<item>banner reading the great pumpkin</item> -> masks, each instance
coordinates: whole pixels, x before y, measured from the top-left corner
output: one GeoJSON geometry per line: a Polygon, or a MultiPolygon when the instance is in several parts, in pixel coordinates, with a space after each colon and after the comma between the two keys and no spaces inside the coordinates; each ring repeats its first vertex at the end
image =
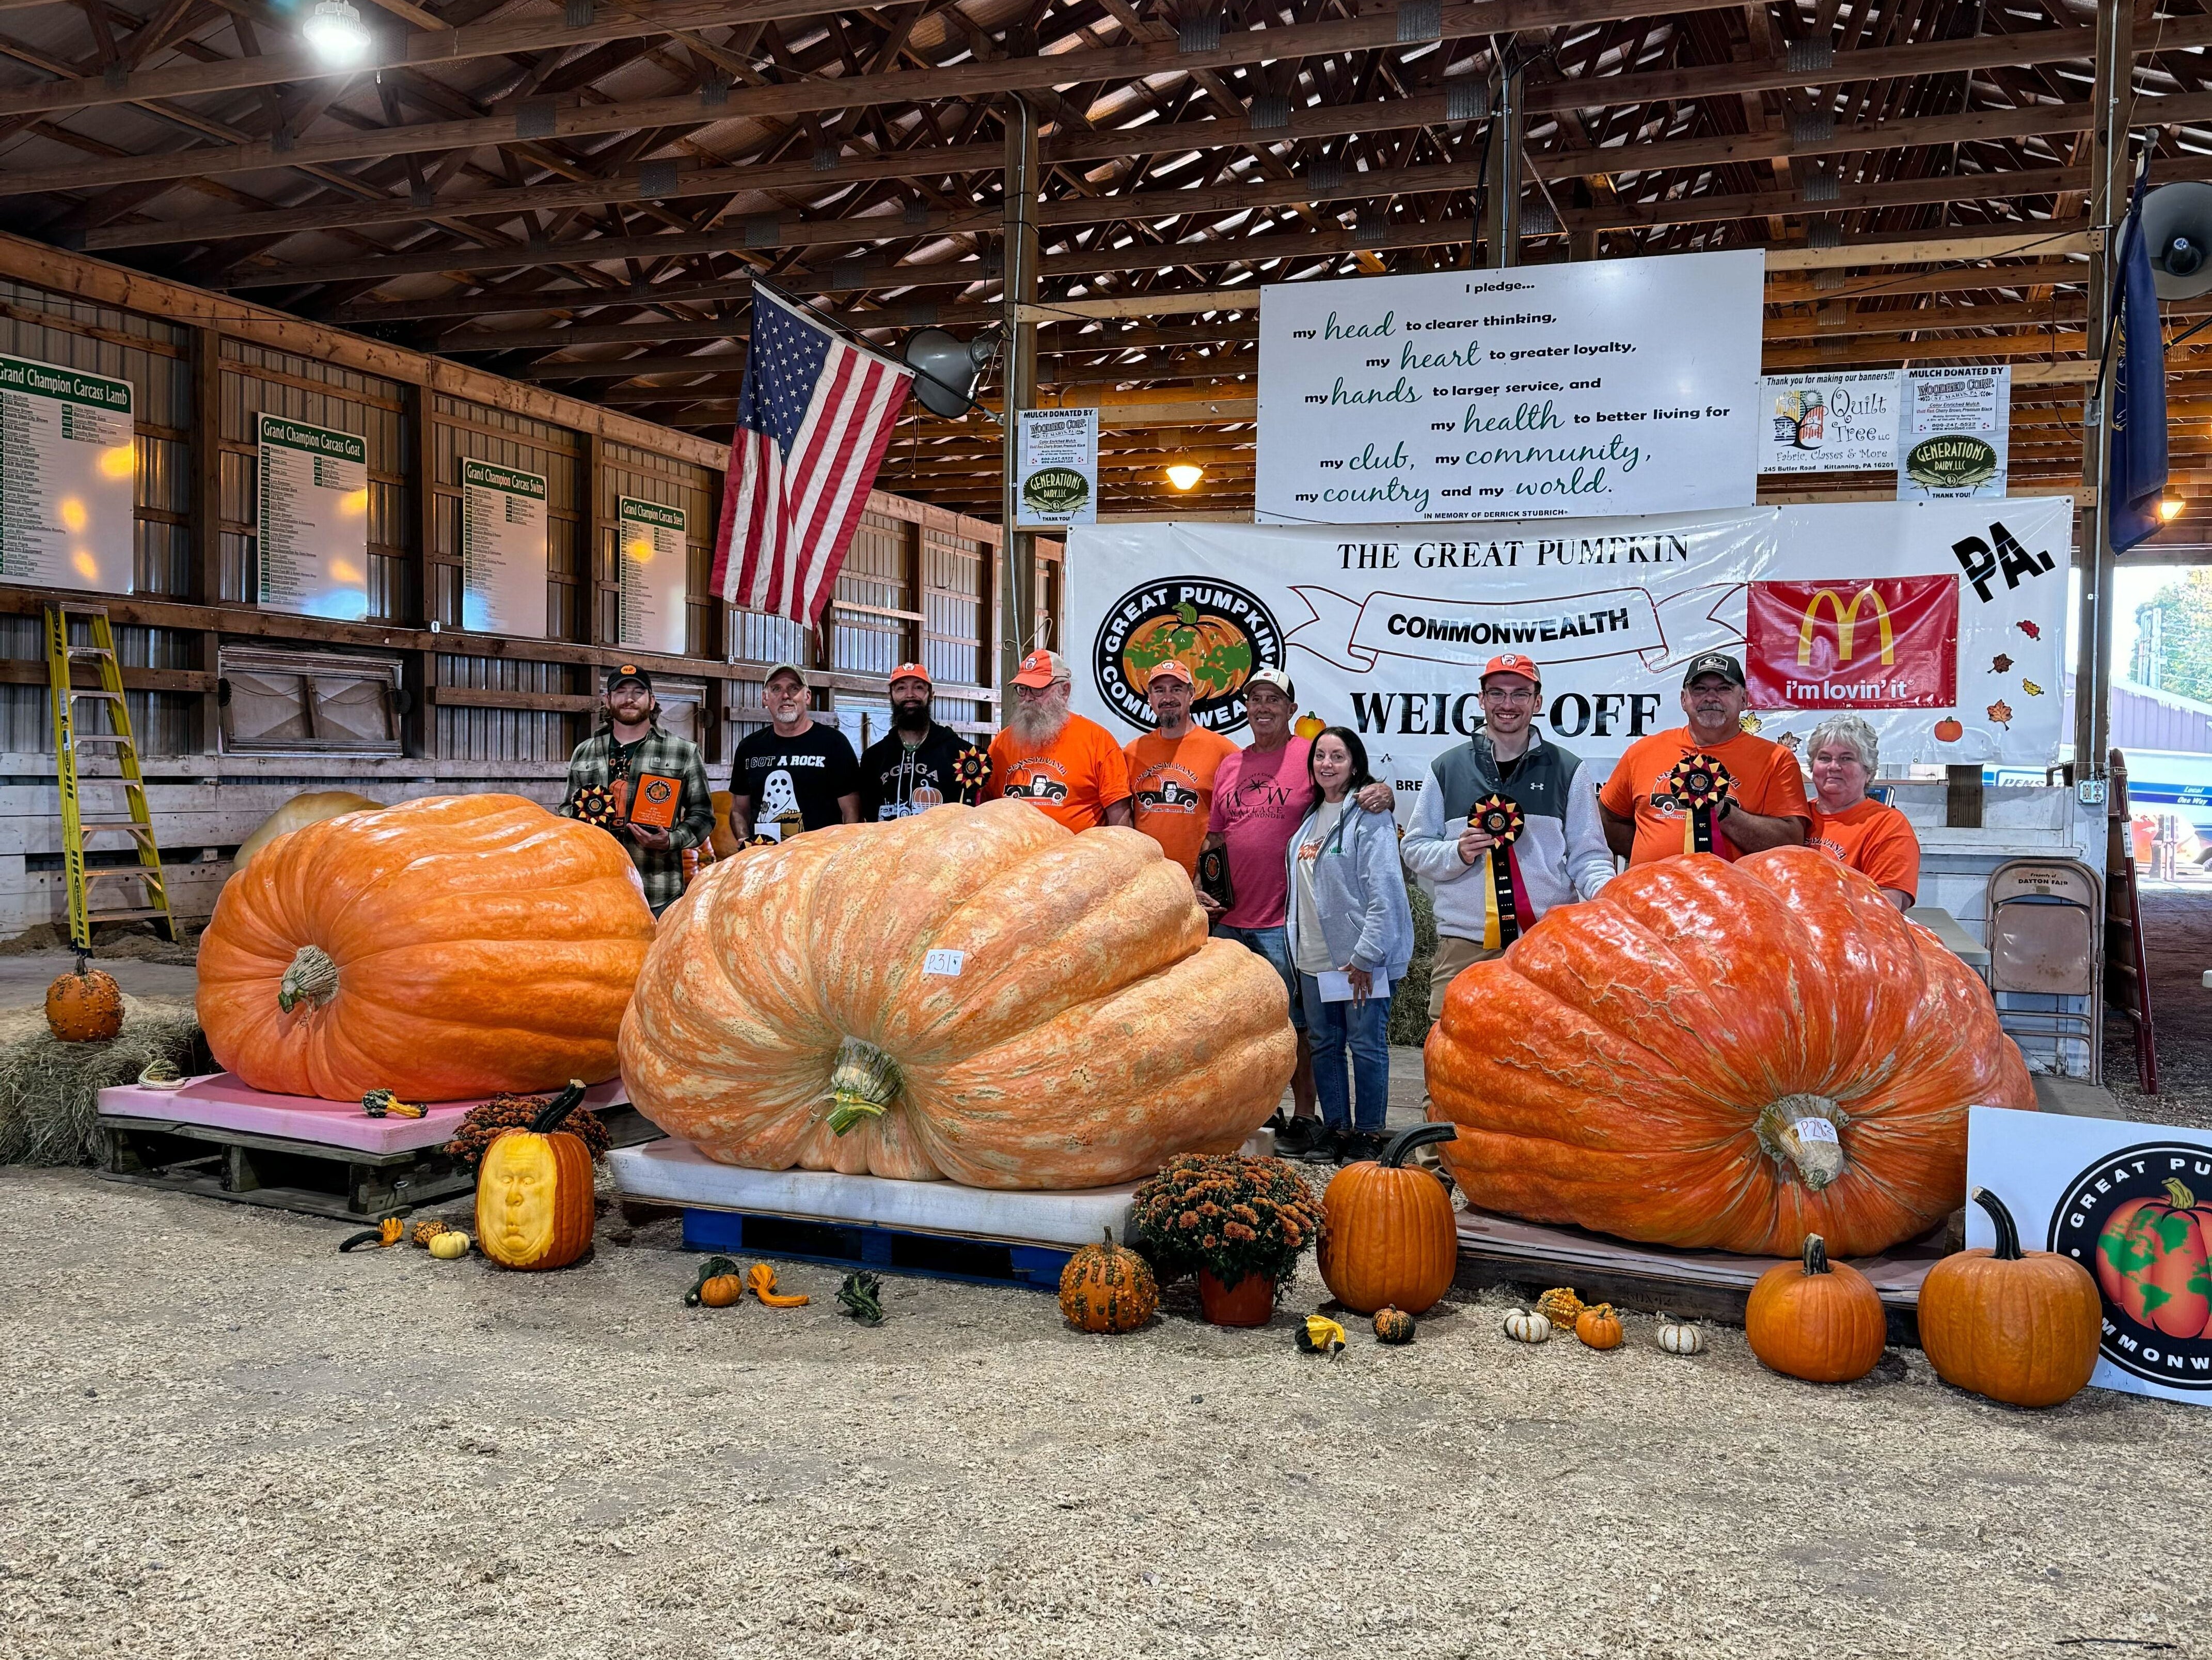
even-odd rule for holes
{"type": "Polygon", "coordinates": [[[1649,518],[1349,527],[1170,523],[1074,527],[1067,544],[1068,636],[1077,707],[1126,735],[1152,723],[1143,690],[1158,661],[1177,658],[1193,672],[1197,723],[1235,737],[1246,731],[1242,689],[1257,667],[1285,667],[1297,684],[1300,708],[1363,733],[1376,772],[1405,794],[1418,787],[1431,757],[1478,729],[1480,666],[1500,652],[1524,653],[1542,666],[1542,730],[1594,762],[1609,763],[1638,736],[1680,725],[1682,666],[1698,653],[1723,649],[1745,658],[1753,696],[1747,727],[1796,748],[1826,715],[1847,708],[1874,724],[1886,774],[1915,763],[2049,765],[2057,756],[2071,501],[2057,498],[1778,507],[1649,518]]]}

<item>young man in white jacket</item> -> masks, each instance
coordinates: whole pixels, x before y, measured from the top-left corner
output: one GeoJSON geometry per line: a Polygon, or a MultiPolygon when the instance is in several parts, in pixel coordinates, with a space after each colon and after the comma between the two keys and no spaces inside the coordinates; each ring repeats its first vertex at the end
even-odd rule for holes
{"type": "Polygon", "coordinates": [[[1615,872],[1592,782],[1575,754],[1540,738],[1532,727],[1540,690],[1540,666],[1523,655],[1507,654],[1491,659],[1480,679],[1485,730],[1436,757],[1402,842],[1403,862],[1432,898],[1439,938],[1431,979],[1428,1014],[1431,1025],[1439,1018],[1450,981],[1470,964],[1493,958],[1552,906],[1593,897],[1615,872]],[[1518,808],[1521,824],[1511,842],[1507,884],[1494,880],[1492,854],[1505,860],[1509,850],[1472,819],[1477,806],[1494,796],[1518,808]]]}

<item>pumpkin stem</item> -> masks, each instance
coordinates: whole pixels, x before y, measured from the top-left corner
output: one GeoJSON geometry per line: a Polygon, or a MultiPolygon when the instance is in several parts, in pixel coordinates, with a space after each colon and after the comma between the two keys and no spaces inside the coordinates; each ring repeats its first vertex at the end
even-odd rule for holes
{"type": "Polygon", "coordinates": [[[1802,1272],[1808,1276],[1827,1274],[1831,1270],[1824,1239],[1816,1233],[1807,1236],[1802,1252],[1802,1272]]]}
{"type": "Polygon", "coordinates": [[[2172,1209],[2186,1210],[2195,1207],[2196,1199],[2192,1191],[2177,1178],[2169,1177],[2165,1183],[2172,1209]]]}
{"type": "Polygon", "coordinates": [[[339,988],[339,973],[334,960],[318,946],[309,945],[301,946],[283,977],[277,998],[280,1011],[289,1013],[302,998],[309,999],[319,1008],[330,1002],[339,988]]]}
{"type": "Polygon", "coordinates": [[[1839,1133],[1845,1118],[1832,1098],[1802,1092],[1780,1098],[1761,1110],[1753,1128],[1767,1154],[1792,1171],[1808,1191],[1820,1192],[1844,1172],[1847,1163],[1839,1133]]]}
{"type": "Polygon", "coordinates": [[[1976,1188],[1969,1196],[1990,1216],[1996,1232],[1996,1243],[1992,1255],[1995,1259],[2003,1261],[2020,1261],[2023,1256],[2016,1222],[2008,1209],[1998,1197],[1984,1188],[1976,1188]]]}
{"type": "Polygon", "coordinates": [[[896,1062],[888,1053],[865,1041],[849,1036],[843,1040],[836,1056],[830,1084],[834,1106],[826,1121],[833,1134],[842,1136],[864,1118],[881,1118],[902,1089],[902,1077],[896,1062]]]}
{"type": "Polygon", "coordinates": [[[1457,1139],[1455,1127],[1449,1122],[1431,1122],[1412,1127],[1400,1133],[1388,1143],[1377,1161],[1382,1168],[1399,1168],[1413,1150],[1420,1146],[1457,1139]]]}
{"type": "Polygon", "coordinates": [[[572,1079],[565,1088],[549,1100],[532,1120],[528,1127],[530,1133],[540,1134],[550,1134],[562,1124],[583,1100],[586,1087],[580,1080],[572,1079]]]}

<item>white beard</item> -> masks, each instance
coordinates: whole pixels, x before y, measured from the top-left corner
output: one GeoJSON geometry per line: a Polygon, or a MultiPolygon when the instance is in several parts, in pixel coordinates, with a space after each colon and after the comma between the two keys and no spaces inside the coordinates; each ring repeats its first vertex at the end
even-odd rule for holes
{"type": "Polygon", "coordinates": [[[1011,718],[1010,728],[1021,745],[1034,751],[1051,745],[1066,727],[1071,715],[1066,700],[1057,699],[1053,702],[1018,705],[1011,718]]]}

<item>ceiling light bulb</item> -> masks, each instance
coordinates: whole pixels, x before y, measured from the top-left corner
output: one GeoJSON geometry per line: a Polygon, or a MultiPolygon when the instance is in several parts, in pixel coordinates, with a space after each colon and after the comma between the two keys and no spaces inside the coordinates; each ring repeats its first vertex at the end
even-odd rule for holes
{"type": "Polygon", "coordinates": [[[349,0],[319,0],[302,28],[302,36],[320,58],[331,64],[346,64],[359,60],[368,53],[373,41],[360,14],[349,0]]]}
{"type": "Polygon", "coordinates": [[[1196,486],[1204,477],[1203,469],[1199,465],[1185,462],[1170,465],[1166,470],[1167,476],[1173,487],[1180,491],[1188,491],[1196,486]]]}

